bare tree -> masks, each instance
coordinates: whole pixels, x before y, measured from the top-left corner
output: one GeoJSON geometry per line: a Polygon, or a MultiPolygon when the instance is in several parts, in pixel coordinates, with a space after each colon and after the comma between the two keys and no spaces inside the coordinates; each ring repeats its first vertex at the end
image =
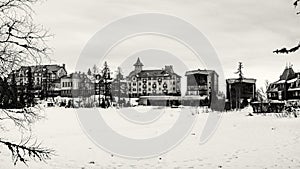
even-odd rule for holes
{"type": "MultiPolygon", "coordinates": [[[[294,46],[289,48],[283,47],[284,48],[274,50],[273,53],[280,54],[287,54],[295,52],[299,50],[300,48],[300,42],[298,42],[298,44],[294,46]]],[[[296,8],[298,8],[300,4],[300,0],[294,0],[293,6],[296,8]]],[[[298,15],[300,15],[300,11],[299,11],[295,13],[298,15]]]]}
{"type": "Polygon", "coordinates": [[[267,79],[265,82],[265,86],[260,88],[260,89],[257,90],[258,99],[261,101],[265,101],[268,100],[267,93],[268,88],[269,88],[270,83],[267,79]]]}
{"type": "Polygon", "coordinates": [[[1,0],[0,3],[0,67],[0,71],[2,75],[7,73],[10,70],[16,68],[22,64],[30,64],[34,63],[36,64],[41,63],[42,59],[48,58],[48,54],[52,51],[45,42],[50,35],[47,30],[44,29],[43,26],[35,24],[32,17],[33,11],[31,7],[33,3],[37,2],[37,0],[1,0]]]}
{"type": "MultiPolygon", "coordinates": [[[[46,41],[51,35],[40,25],[33,23],[33,14],[34,12],[31,7],[35,3],[39,0],[0,0],[0,76],[5,76],[13,69],[25,64],[40,64],[43,59],[49,59],[49,54],[51,53],[51,49],[47,46],[46,41]]],[[[53,150],[47,148],[43,148],[36,141],[32,143],[32,137],[28,137],[27,139],[22,139],[18,144],[11,141],[0,136],[0,144],[4,145],[11,152],[14,164],[20,161],[25,164],[30,159],[44,161],[50,158],[53,154],[53,150]]],[[[39,113],[39,108],[35,107],[28,107],[30,108],[25,107],[17,109],[13,107],[9,109],[0,109],[0,124],[2,131],[7,121],[13,122],[17,127],[30,131],[30,125],[42,117],[39,113]]]]}

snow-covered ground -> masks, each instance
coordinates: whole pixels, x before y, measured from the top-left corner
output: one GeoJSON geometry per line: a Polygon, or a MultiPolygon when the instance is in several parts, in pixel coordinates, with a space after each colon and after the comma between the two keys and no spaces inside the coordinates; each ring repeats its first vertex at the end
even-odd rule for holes
{"type": "MultiPolygon", "coordinates": [[[[105,152],[94,144],[84,133],[77,118],[76,109],[70,109],[53,107],[45,109],[46,118],[36,123],[32,129],[34,134],[39,140],[43,141],[43,145],[53,148],[56,152],[56,156],[46,163],[29,162],[29,169],[88,169],[111,168],[135,168],[139,169],[150,168],[211,168],[238,169],[247,168],[251,169],[294,168],[300,168],[300,118],[278,118],[274,116],[264,116],[260,115],[248,116],[248,109],[241,112],[229,112],[223,113],[222,119],[216,132],[207,143],[200,145],[199,140],[200,132],[208,115],[207,113],[196,114],[197,121],[188,137],[176,147],[169,152],[158,157],[146,159],[127,159],[105,152]]],[[[176,120],[179,112],[175,109],[167,108],[163,116],[152,124],[135,126],[139,124],[130,124],[129,122],[123,121],[113,109],[106,110],[100,109],[100,112],[110,126],[121,134],[130,137],[144,138],[157,136],[168,130],[176,120]]],[[[3,147],[0,148],[0,169],[12,169],[10,168],[22,169],[27,167],[21,163],[14,167],[11,161],[10,152],[3,147]]],[[[8,132],[7,134],[16,139],[16,132],[8,132]]]]}

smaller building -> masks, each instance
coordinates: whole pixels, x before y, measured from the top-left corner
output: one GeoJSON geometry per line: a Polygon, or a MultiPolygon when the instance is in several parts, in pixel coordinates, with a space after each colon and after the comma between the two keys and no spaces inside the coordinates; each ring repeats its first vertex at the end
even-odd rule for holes
{"type": "Polygon", "coordinates": [[[61,94],[59,94],[63,97],[86,97],[90,96],[94,94],[94,85],[91,81],[86,74],[80,73],[71,73],[73,74],[62,76],[60,80],[61,94]]]}
{"type": "Polygon", "coordinates": [[[227,91],[226,100],[226,109],[240,109],[245,107],[248,106],[252,99],[253,100],[255,98],[256,94],[256,79],[250,78],[232,78],[226,80],[227,91]]]}
{"type": "Polygon", "coordinates": [[[195,70],[187,71],[185,75],[186,75],[187,79],[187,88],[186,95],[183,99],[183,103],[181,103],[185,105],[196,106],[205,106],[203,105],[209,106],[211,105],[212,99],[216,98],[219,90],[219,81],[218,83],[219,75],[213,70],[204,70],[199,69],[195,70]]]}
{"type": "Polygon", "coordinates": [[[267,90],[267,96],[269,100],[273,100],[273,101],[277,100],[281,101],[290,100],[300,100],[300,73],[295,73],[292,67],[288,65],[280,76],[279,80],[275,82],[270,84],[267,90]]]}

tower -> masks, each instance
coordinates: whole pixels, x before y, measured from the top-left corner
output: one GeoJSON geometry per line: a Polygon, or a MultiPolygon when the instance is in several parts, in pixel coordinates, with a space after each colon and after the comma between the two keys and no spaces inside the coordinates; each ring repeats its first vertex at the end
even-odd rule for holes
{"type": "Polygon", "coordinates": [[[141,72],[142,70],[143,65],[144,66],[140,60],[139,58],[138,58],[136,63],[134,65],[136,73],[137,72],[141,72]]]}

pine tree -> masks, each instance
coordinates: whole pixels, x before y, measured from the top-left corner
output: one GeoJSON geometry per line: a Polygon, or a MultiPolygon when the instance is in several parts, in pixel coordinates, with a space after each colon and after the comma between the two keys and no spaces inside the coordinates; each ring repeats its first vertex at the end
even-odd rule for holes
{"type": "Polygon", "coordinates": [[[241,99],[242,85],[242,81],[244,78],[242,70],[244,67],[243,68],[243,63],[241,62],[239,62],[238,70],[237,70],[236,74],[240,75],[239,76],[239,83],[236,88],[236,97],[237,95],[236,104],[236,108],[240,109],[241,107],[240,101],[241,99]]]}
{"type": "Polygon", "coordinates": [[[110,70],[106,61],[105,61],[103,70],[102,71],[103,83],[104,87],[103,89],[104,99],[104,103],[102,104],[102,108],[106,108],[109,107],[112,101],[111,86],[111,81],[110,70]]]}
{"type": "Polygon", "coordinates": [[[242,70],[244,67],[243,68],[243,64],[244,63],[240,62],[239,63],[238,69],[236,73],[237,74],[239,75],[239,79],[243,79],[243,75],[244,75],[242,71],[242,70]]]}
{"type": "Polygon", "coordinates": [[[93,74],[98,74],[99,72],[98,68],[95,64],[92,69],[93,69],[93,73],[92,71],[93,74]]]}
{"type": "Polygon", "coordinates": [[[124,75],[123,77],[122,71],[120,67],[118,67],[117,70],[116,78],[114,83],[115,85],[114,84],[114,89],[112,90],[117,91],[118,101],[119,105],[121,101],[121,95],[124,95],[124,91],[122,91],[122,85],[121,80],[124,80],[124,75]]]}
{"type": "Polygon", "coordinates": [[[90,76],[92,75],[92,73],[89,67],[87,74],[90,76]]]}

